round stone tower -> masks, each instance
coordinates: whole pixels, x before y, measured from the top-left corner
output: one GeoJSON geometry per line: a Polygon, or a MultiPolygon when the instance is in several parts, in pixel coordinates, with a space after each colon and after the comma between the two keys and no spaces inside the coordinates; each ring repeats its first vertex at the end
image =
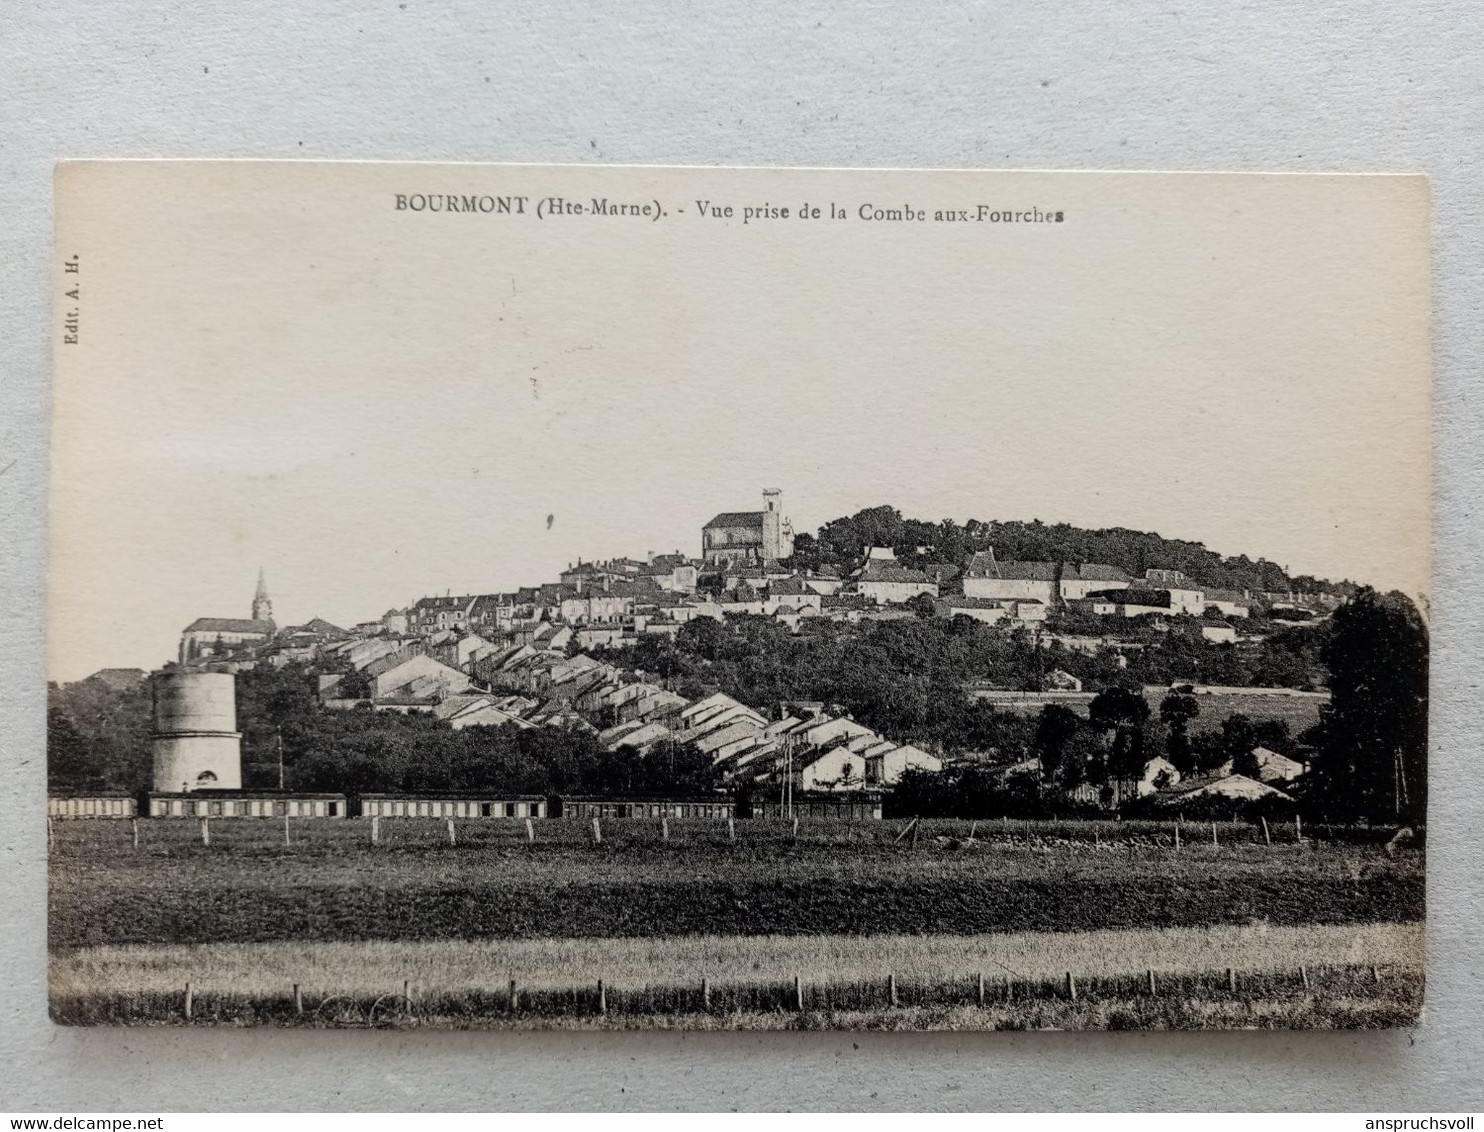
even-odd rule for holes
{"type": "Polygon", "coordinates": [[[168,793],[185,791],[241,788],[240,732],[236,731],[235,678],[232,674],[189,671],[156,672],[152,680],[154,730],[152,736],[154,791],[168,793]]]}

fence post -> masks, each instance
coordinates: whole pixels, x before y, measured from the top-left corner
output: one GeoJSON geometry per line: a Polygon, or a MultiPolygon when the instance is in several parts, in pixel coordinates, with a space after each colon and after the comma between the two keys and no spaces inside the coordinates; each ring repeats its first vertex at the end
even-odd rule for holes
{"type": "Polygon", "coordinates": [[[303,1004],[300,984],[294,983],[292,986],[293,999],[295,1014],[301,1016],[303,1013],[303,1004]]]}
{"type": "Polygon", "coordinates": [[[603,981],[601,978],[597,980],[597,990],[598,1000],[597,1009],[599,1015],[606,1015],[607,1011],[606,994],[606,989],[603,981]]]}
{"type": "Polygon", "coordinates": [[[804,997],[802,984],[800,976],[797,973],[794,977],[794,989],[795,1007],[797,1011],[802,1012],[804,1009],[804,997]]]}
{"type": "Polygon", "coordinates": [[[531,819],[528,816],[525,820],[526,835],[528,843],[534,843],[535,839],[534,827],[531,819]]]}
{"type": "Polygon", "coordinates": [[[454,821],[451,817],[447,821],[447,830],[449,843],[451,846],[456,845],[456,833],[454,821]]]}
{"type": "Polygon", "coordinates": [[[1271,847],[1271,838],[1268,824],[1265,817],[1260,818],[1264,835],[1265,843],[1267,847],[1271,847]]]}
{"type": "Polygon", "coordinates": [[[133,846],[136,851],[139,847],[139,829],[138,818],[131,819],[133,846]]]}
{"type": "Polygon", "coordinates": [[[285,814],[283,833],[285,846],[291,846],[290,820],[289,817],[285,814]]]}
{"type": "Polygon", "coordinates": [[[702,1005],[703,1009],[709,1011],[711,1006],[711,996],[709,979],[703,976],[701,986],[702,1005]]]}
{"type": "Polygon", "coordinates": [[[592,831],[595,844],[601,844],[602,840],[599,818],[595,817],[592,820],[592,831]]]}
{"type": "Polygon", "coordinates": [[[896,979],[894,973],[889,973],[888,978],[888,992],[889,1004],[892,1008],[896,1008],[899,1004],[896,979]]]}
{"type": "Polygon", "coordinates": [[[379,815],[373,815],[371,819],[371,828],[370,837],[372,845],[379,843],[379,815]]]}
{"type": "Polygon", "coordinates": [[[1066,984],[1066,988],[1069,999],[1075,1001],[1077,996],[1077,990],[1075,981],[1072,971],[1067,971],[1065,976],[1066,984]]]}
{"type": "Polygon", "coordinates": [[[516,980],[512,977],[509,981],[509,986],[508,993],[509,997],[508,1010],[511,1015],[517,1014],[518,1008],[518,993],[516,980]]]}
{"type": "Polygon", "coordinates": [[[1237,976],[1234,968],[1227,968],[1227,979],[1229,992],[1233,994],[1237,993],[1237,976]]]}
{"type": "Polygon", "coordinates": [[[982,1008],[985,1004],[985,982],[983,973],[982,971],[977,974],[976,985],[976,997],[977,1005],[982,1008]]]}
{"type": "Polygon", "coordinates": [[[668,818],[661,818],[661,829],[662,841],[668,841],[669,837],[668,818]]]}
{"type": "Polygon", "coordinates": [[[1295,814],[1295,826],[1296,842],[1302,844],[1303,840],[1301,815],[1295,814]]]}
{"type": "Polygon", "coordinates": [[[1174,830],[1174,849],[1177,854],[1180,850],[1180,826],[1178,822],[1177,823],[1174,830]]]}
{"type": "Polygon", "coordinates": [[[729,842],[735,842],[736,838],[735,817],[728,817],[728,830],[729,842]]]}
{"type": "Polygon", "coordinates": [[[193,1016],[194,994],[192,983],[188,980],[185,984],[184,999],[184,1017],[187,1022],[191,1021],[193,1016]]]}
{"type": "Polygon", "coordinates": [[[204,846],[210,846],[209,821],[207,817],[202,817],[200,825],[201,841],[204,846]]]}
{"type": "Polygon", "coordinates": [[[1381,982],[1381,978],[1378,967],[1377,965],[1372,965],[1370,969],[1373,982],[1378,984],[1381,982]]]}
{"type": "Polygon", "coordinates": [[[968,835],[967,840],[971,841],[975,840],[975,834],[977,827],[977,820],[971,821],[971,827],[968,835]]]}
{"type": "Polygon", "coordinates": [[[1157,994],[1156,976],[1152,968],[1147,970],[1147,979],[1148,993],[1152,996],[1157,994]]]}
{"type": "Polygon", "coordinates": [[[1308,975],[1306,966],[1300,964],[1299,972],[1302,985],[1307,991],[1310,987],[1310,981],[1308,975]]]}
{"type": "Polygon", "coordinates": [[[792,837],[796,842],[798,835],[799,825],[799,821],[798,817],[794,817],[792,823],[792,837]]]}
{"type": "Polygon", "coordinates": [[[1211,831],[1213,848],[1219,848],[1216,822],[1213,820],[1211,823],[1211,831]]]}
{"type": "Polygon", "coordinates": [[[54,824],[52,819],[49,815],[46,819],[47,838],[48,850],[54,849],[55,845],[54,824]]]}

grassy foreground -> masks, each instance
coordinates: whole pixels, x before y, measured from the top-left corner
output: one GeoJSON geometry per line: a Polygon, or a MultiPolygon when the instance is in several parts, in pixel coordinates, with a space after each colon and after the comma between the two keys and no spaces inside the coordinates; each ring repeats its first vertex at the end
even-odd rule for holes
{"type": "Polygon", "coordinates": [[[991,981],[1056,979],[1068,971],[1087,977],[1139,976],[1152,969],[1161,977],[1187,971],[1269,971],[1344,965],[1421,967],[1425,944],[1422,924],[1230,925],[1200,928],[1102,930],[1073,933],[1018,933],[967,935],[869,935],[624,937],[603,939],[293,942],[147,946],[102,946],[54,953],[49,980],[53,995],[175,993],[190,979],[197,987],[251,996],[275,996],[295,984],[317,995],[377,995],[410,983],[424,993],[504,992],[511,978],[526,990],[556,990],[603,981],[613,991],[636,991],[655,984],[789,983],[797,974],[808,982],[883,982],[890,973],[906,984],[940,984],[982,973],[991,981]]]}
{"type": "Polygon", "coordinates": [[[52,1014],[59,1023],[618,1028],[1055,1028],[1362,1027],[1405,1025],[1417,1019],[1422,997],[1424,856],[1420,846],[1387,850],[1384,830],[1317,838],[1247,826],[1185,826],[1177,844],[1174,823],[925,823],[909,836],[904,823],[821,823],[795,839],[782,823],[739,825],[735,842],[724,824],[633,820],[604,822],[601,843],[581,823],[544,822],[529,841],[522,822],[464,823],[451,840],[442,821],[383,822],[381,843],[371,844],[365,822],[297,822],[288,834],[275,822],[215,822],[207,845],[195,823],[139,823],[139,844],[129,823],[71,823],[54,830],[49,897],[52,1014]]]}
{"type": "Polygon", "coordinates": [[[602,985],[554,990],[478,991],[340,996],[208,992],[54,995],[50,1003],[54,1021],[65,1024],[368,1027],[627,1029],[1079,1029],[1376,1028],[1414,1024],[1420,1015],[1422,980],[1419,969],[1346,966],[1290,971],[1165,974],[1154,987],[1137,976],[1050,980],[847,981],[649,986],[625,992],[602,985]]]}

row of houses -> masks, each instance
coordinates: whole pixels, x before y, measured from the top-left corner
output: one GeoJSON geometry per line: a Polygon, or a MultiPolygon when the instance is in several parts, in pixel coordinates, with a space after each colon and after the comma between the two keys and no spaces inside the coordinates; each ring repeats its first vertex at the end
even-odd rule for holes
{"type": "MultiPolygon", "coordinates": [[[[1256,803],[1291,803],[1294,799],[1290,792],[1307,774],[1307,764],[1259,745],[1251,753],[1252,765],[1246,768],[1253,773],[1239,773],[1232,759],[1206,773],[1183,775],[1169,760],[1161,756],[1146,761],[1138,778],[1106,785],[1083,783],[1066,792],[1071,801],[1090,806],[1106,806],[1134,799],[1145,800],[1156,809],[1171,809],[1206,804],[1245,806],[1256,803]]],[[[1040,778],[1041,764],[1034,758],[1000,768],[997,775],[1003,782],[1022,776],[1040,778]]]]}
{"type": "Polygon", "coordinates": [[[897,743],[846,717],[827,712],[822,704],[785,704],[776,720],[719,692],[694,702],[634,672],[581,651],[571,655],[551,637],[498,647],[472,634],[331,642],[322,649],[321,658],[351,670],[319,676],[320,698],[331,709],[368,705],[375,711],[425,712],[457,729],[473,726],[558,727],[591,732],[605,751],[630,750],[644,758],[662,743],[690,744],[710,758],[724,780],[766,784],[790,781],[797,790],[850,790],[891,786],[907,769],[940,770],[941,759],[909,744],[897,743]]]}
{"type": "Polygon", "coordinates": [[[893,742],[849,718],[828,713],[822,704],[786,704],[776,720],[718,691],[693,703],[665,688],[585,654],[566,657],[521,645],[480,665],[480,677],[494,690],[525,695],[530,702],[566,705],[573,725],[591,728],[598,719],[597,741],[607,751],[627,749],[645,757],[663,743],[688,744],[708,756],[725,780],[770,784],[788,779],[801,791],[889,787],[908,769],[941,770],[940,758],[910,745],[893,742]]]}

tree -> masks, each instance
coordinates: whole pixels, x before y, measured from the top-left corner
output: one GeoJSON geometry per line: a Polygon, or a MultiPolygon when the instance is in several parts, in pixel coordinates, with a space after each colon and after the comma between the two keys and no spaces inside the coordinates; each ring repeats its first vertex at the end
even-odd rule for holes
{"type": "Polygon", "coordinates": [[[1189,722],[1200,715],[1199,703],[1194,696],[1171,691],[1160,704],[1160,716],[1169,728],[1166,749],[1169,760],[1181,774],[1188,774],[1193,768],[1188,731],[1189,722]]]}
{"type": "Polygon", "coordinates": [[[1258,744],[1257,728],[1249,717],[1242,713],[1234,713],[1222,722],[1220,748],[1225,760],[1236,760],[1251,753],[1258,744]]]}
{"type": "Polygon", "coordinates": [[[1319,749],[1314,760],[1312,802],[1330,816],[1387,821],[1423,822],[1426,812],[1428,665],[1428,631],[1415,605],[1402,593],[1381,594],[1366,586],[1333,614],[1330,635],[1321,652],[1330,672],[1331,701],[1321,714],[1319,749]]]}
{"type": "Polygon", "coordinates": [[[1107,769],[1110,777],[1121,782],[1139,778],[1145,760],[1144,743],[1144,727],[1151,713],[1148,703],[1139,692],[1122,686],[1114,686],[1095,696],[1089,707],[1089,721],[1095,729],[1113,734],[1107,769]]]}
{"type": "Polygon", "coordinates": [[[936,601],[929,593],[921,593],[909,600],[906,605],[922,618],[931,618],[935,616],[937,609],[936,601]]]}
{"type": "Polygon", "coordinates": [[[48,684],[48,734],[47,765],[49,786],[60,789],[103,789],[136,791],[147,787],[151,780],[151,696],[148,682],[120,691],[101,681],[92,679],[63,685],[48,684]]]}
{"type": "Polygon", "coordinates": [[[824,564],[819,544],[814,536],[806,533],[795,534],[792,557],[785,564],[797,571],[818,571],[824,564]]]}
{"type": "Polygon", "coordinates": [[[652,747],[643,760],[643,788],[646,792],[681,797],[709,794],[721,785],[721,776],[712,759],[693,744],[664,741],[652,747]]]}
{"type": "Polygon", "coordinates": [[[53,784],[76,788],[94,784],[102,772],[101,762],[96,751],[69,715],[59,707],[51,706],[47,713],[47,762],[49,778],[53,784]]]}
{"type": "Polygon", "coordinates": [[[1286,751],[1291,745],[1289,724],[1283,719],[1266,719],[1257,721],[1254,725],[1255,740],[1258,745],[1277,751],[1286,751]]]}
{"type": "Polygon", "coordinates": [[[1250,749],[1232,758],[1232,773],[1255,779],[1261,779],[1261,766],[1254,749],[1250,749]]]}
{"type": "Polygon", "coordinates": [[[1075,785],[1080,779],[1081,768],[1070,766],[1066,757],[1069,743],[1081,728],[1080,720],[1074,711],[1062,704],[1048,704],[1041,709],[1033,744],[1040,762],[1042,778],[1046,781],[1059,781],[1066,785],[1075,785]]]}
{"type": "Polygon", "coordinates": [[[676,636],[677,649],[694,654],[705,660],[718,661],[728,649],[730,634],[727,626],[710,617],[696,617],[684,622],[676,636]]]}

